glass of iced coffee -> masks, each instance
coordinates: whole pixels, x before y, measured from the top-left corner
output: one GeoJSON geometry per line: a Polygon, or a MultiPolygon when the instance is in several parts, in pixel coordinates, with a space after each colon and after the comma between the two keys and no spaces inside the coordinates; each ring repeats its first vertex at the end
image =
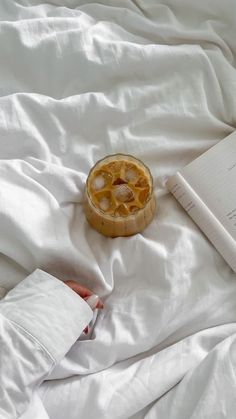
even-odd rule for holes
{"type": "Polygon", "coordinates": [[[110,237],[129,236],[143,231],[152,220],[154,216],[156,208],[156,202],[153,191],[153,180],[149,169],[141,161],[130,155],[120,154],[107,156],[96,163],[91,170],[88,176],[86,184],[84,205],[86,217],[92,227],[104,235],[110,237]]]}

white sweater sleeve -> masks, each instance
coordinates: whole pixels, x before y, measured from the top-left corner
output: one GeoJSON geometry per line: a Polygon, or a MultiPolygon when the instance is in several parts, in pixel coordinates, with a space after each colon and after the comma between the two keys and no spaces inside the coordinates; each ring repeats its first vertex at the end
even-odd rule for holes
{"type": "Polygon", "coordinates": [[[16,419],[24,412],[28,405],[33,392],[45,378],[56,364],[68,351],[92,318],[92,311],[86,302],[61,281],[40,270],[36,270],[6,295],[0,302],[0,419],[16,419]]]}

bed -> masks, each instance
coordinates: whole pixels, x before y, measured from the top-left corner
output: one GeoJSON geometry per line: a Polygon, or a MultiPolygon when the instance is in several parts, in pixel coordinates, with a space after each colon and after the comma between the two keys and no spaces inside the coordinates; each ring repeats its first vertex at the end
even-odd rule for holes
{"type": "Polygon", "coordinates": [[[21,419],[144,419],[166,419],[235,418],[236,406],[236,275],[166,189],[165,184],[168,177],[232,132],[236,125],[236,49],[235,38],[236,6],[234,1],[143,0],[82,1],[78,0],[0,0],[0,238],[0,286],[9,290],[38,267],[63,280],[72,278],[92,289],[104,299],[105,309],[96,315],[91,335],[80,338],[35,394],[30,407],[21,419]],[[144,232],[128,238],[109,239],[92,230],[85,218],[82,205],[85,182],[90,169],[99,158],[119,152],[131,154],[143,160],[153,173],[157,210],[154,220],[144,232]]]}

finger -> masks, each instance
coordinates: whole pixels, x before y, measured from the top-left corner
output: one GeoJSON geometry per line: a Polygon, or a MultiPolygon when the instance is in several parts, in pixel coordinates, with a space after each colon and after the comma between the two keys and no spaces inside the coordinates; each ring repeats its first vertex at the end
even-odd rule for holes
{"type": "Polygon", "coordinates": [[[88,334],[89,330],[89,327],[87,325],[86,328],[82,331],[86,334],[88,334]]]}
{"type": "Polygon", "coordinates": [[[99,300],[96,307],[98,309],[103,309],[104,307],[104,305],[102,301],[100,300],[99,300]]]}
{"type": "MultiPolygon", "coordinates": [[[[76,282],[72,280],[68,280],[64,282],[67,285],[75,292],[83,298],[89,297],[93,295],[94,294],[91,290],[84,286],[79,284],[76,282]]],[[[104,305],[100,298],[98,302],[97,301],[96,309],[101,309],[105,306],[104,305]]]]}
{"type": "Polygon", "coordinates": [[[78,294],[83,298],[87,297],[93,294],[93,292],[89,289],[86,287],[82,285],[79,285],[77,282],[70,280],[66,281],[65,280],[65,284],[69,286],[72,290],[78,294]]]}
{"type": "Polygon", "coordinates": [[[77,284],[76,284],[73,289],[73,290],[83,298],[90,296],[94,293],[93,292],[87,288],[81,285],[77,284]]]}
{"type": "Polygon", "coordinates": [[[85,300],[92,310],[97,309],[102,309],[103,307],[103,303],[99,297],[97,296],[99,295],[94,294],[93,295],[85,298],[85,300]]]}

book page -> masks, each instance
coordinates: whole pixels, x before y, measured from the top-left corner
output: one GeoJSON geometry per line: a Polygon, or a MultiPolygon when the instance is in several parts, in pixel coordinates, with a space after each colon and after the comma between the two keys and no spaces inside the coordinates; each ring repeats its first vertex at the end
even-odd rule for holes
{"type": "MultiPolygon", "coordinates": [[[[191,163],[187,166],[179,171],[186,181],[223,226],[228,233],[236,240],[236,132],[234,132],[191,163]]],[[[186,210],[191,216],[191,211],[194,211],[194,204],[190,202],[186,202],[186,210]]]]}

